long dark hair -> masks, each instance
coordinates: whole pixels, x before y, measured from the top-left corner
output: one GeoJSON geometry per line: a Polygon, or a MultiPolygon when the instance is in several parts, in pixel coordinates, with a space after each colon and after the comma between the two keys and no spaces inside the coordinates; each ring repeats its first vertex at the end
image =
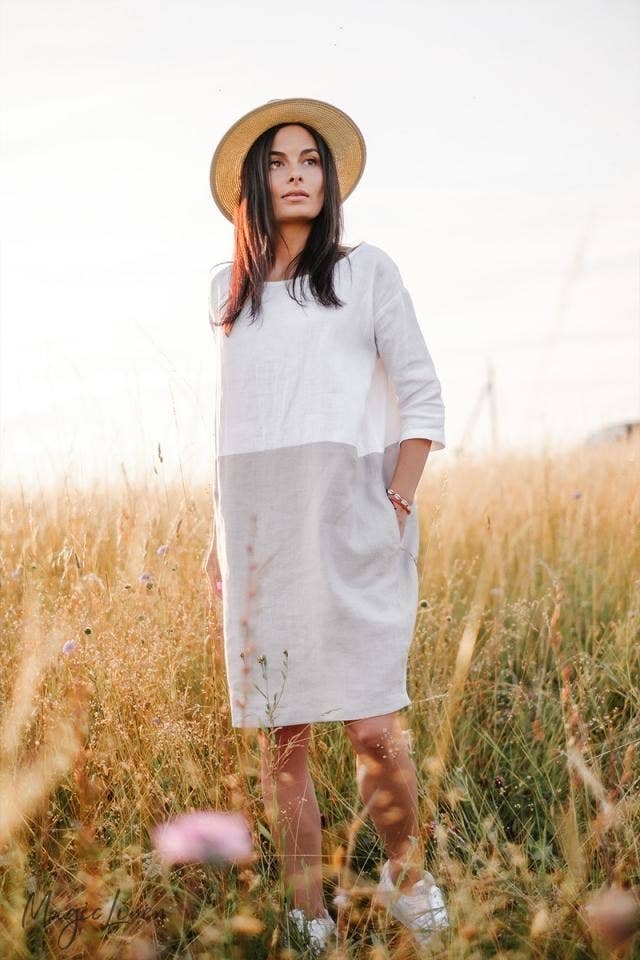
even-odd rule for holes
{"type": "MultiPolygon", "coordinates": [[[[275,246],[272,240],[278,227],[274,217],[269,178],[269,155],[277,131],[290,123],[280,123],[264,131],[252,144],[242,164],[240,198],[234,213],[235,241],[235,255],[232,263],[228,294],[220,323],[228,336],[247,299],[251,302],[250,317],[255,320],[260,309],[264,282],[275,261],[275,246]]],[[[343,229],[342,202],[334,157],[325,139],[310,125],[300,123],[313,137],[320,155],[324,185],[324,201],[322,209],[312,223],[305,247],[289,264],[296,263],[295,270],[291,278],[292,284],[306,276],[310,290],[316,301],[325,306],[340,307],[344,305],[335,292],[333,282],[334,265],[349,251],[340,245],[343,229]]]]}

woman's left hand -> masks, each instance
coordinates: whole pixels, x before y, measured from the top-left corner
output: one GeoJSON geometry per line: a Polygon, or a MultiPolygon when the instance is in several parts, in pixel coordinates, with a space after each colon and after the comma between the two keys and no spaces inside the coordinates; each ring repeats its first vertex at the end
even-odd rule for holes
{"type": "Polygon", "coordinates": [[[407,520],[408,515],[405,510],[401,509],[403,508],[392,501],[391,501],[395,511],[399,526],[399,530],[401,538],[403,536],[405,527],[407,520]]]}

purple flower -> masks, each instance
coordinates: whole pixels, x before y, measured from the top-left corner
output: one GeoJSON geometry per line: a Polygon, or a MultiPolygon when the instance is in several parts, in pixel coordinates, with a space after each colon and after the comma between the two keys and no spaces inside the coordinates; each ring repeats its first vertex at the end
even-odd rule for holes
{"type": "Polygon", "coordinates": [[[74,650],[77,645],[77,639],[70,639],[64,643],[62,650],[63,654],[67,654],[74,650]]]}
{"type": "Polygon", "coordinates": [[[571,497],[573,499],[577,499],[581,498],[582,494],[581,490],[576,490],[572,492],[571,497]]]}
{"type": "Polygon", "coordinates": [[[146,583],[151,581],[152,579],[152,574],[147,571],[143,571],[143,572],[139,574],[138,579],[139,581],[144,582],[146,583]]]}
{"type": "Polygon", "coordinates": [[[610,887],[605,886],[589,895],[584,905],[583,914],[591,933],[605,945],[610,948],[618,948],[627,943],[640,929],[640,896],[638,888],[627,888],[614,885],[610,887]]]}
{"type": "Polygon", "coordinates": [[[183,814],[152,829],[153,843],[161,859],[169,866],[178,863],[206,862],[216,866],[244,863],[254,859],[253,839],[247,821],[242,814],[217,811],[196,811],[191,813],[183,814]]]}
{"type": "Polygon", "coordinates": [[[168,544],[165,544],[158,547],[156,553],[159,556],[164,556],[168,549],[168,544]]]}

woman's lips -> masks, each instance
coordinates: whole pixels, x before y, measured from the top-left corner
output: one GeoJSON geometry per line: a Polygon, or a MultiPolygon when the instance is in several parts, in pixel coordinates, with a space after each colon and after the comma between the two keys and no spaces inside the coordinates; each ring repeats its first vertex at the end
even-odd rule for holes
{"type": "Polygon", "coordinates": [[[284,197],[285,200],[294,201],[305,200],[309,198],[306,195],[298,194],[292,194],[284,197]]]}

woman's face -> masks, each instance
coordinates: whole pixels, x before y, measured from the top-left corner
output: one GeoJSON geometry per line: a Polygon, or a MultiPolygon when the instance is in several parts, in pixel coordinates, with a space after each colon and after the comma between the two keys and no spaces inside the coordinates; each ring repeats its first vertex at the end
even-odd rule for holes
{"type": "Polygon", "coordinates": [[[324,199],[324,180],[320,157],[313,137],[303,126],[292,124],[279,129],[274,138],[269,159],[269,175],[272,201],[275,218],[278,222],[289,221],[311,221],[322,211],[324,199]],[[307,196],[284,196],[292,191],[301,192],[307,196]]]}

